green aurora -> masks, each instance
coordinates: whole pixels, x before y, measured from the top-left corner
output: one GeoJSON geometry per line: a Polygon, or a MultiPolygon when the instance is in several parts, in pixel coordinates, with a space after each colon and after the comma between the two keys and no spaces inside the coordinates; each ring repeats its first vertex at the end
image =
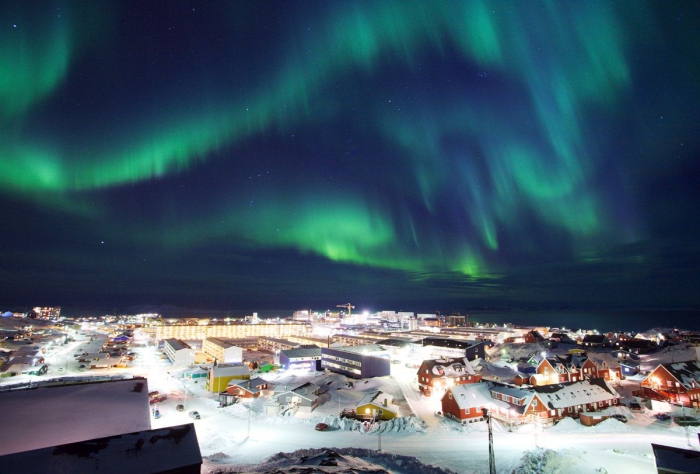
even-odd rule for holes
{"type": "MultiPolygon", "coordinates": [[[[698,52],[699,30],[672,26],[680,9],[686,25],[698,19],[697,7],[675,2],[665,18],[651,2],[475,2],[359,2],[298,4],[277,12],[273,4],[204,4],[202,9],[149,8],[129,2],[101,2],[87,9],[79,2],[58,8],[48,1],[41,8],[14,1],[0,8],[5,23],[0,31],[0,98],[0,184],[4,201],[28,209],[40,219],[77,223],[58,238],[70,242],[73,231],[102,242],[102,235],[116,236],[120,254],[133,247],[152,250],[160,261],[187,254],[194,263],[198,249],[224,246],[241,253],[290,252],[298,266],[313,255],[340,272],[348,265],[391,271],[410,286],[456,276],[462,283],[443,292],[451,297],[475,298],[489,284],[510,288],[509,275],[527,275],[526,266],[559,263],[587,265],[621,249],[655,239],[654,214],[664,210],[640,197],[662,169],[687,167],[689,155],[665,158],[681,141],[688,154],[697,149],[698,52]],[[658,86],[673,80],[675,127],[655,130],[651,140],[646,127],[661,115],[658,86]],[[673,51],[673,60],[644,54],[673,51]]],[[[30,255],[43,247],[39,239],[13,245],[30,255]]],[[[653,248],[635,261],[655,261],[653,248]]],[[[674,197],[662,202],[674,208],[674,197]]],[[[16,223],[16,213],[3,216],[16,223]]]]}

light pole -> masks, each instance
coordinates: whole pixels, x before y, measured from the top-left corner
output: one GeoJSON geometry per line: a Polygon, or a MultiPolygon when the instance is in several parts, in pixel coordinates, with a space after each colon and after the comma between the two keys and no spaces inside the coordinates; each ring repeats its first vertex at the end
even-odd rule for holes
{"type": "Polygon", "coordinates": [[[492,424],[490,412],[487,408],[483,408],[482,412],[487,422],[488,431],[489,451],[489,474],[496,474],[495,459],[494,451],[493,446],[493,441],[492,424]]]}

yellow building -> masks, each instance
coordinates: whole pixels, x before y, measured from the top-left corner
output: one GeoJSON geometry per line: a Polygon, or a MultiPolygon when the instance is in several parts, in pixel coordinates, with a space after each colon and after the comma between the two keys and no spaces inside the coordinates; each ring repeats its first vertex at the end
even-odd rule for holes
{"type": "Polygon", "coordinates": [[[206,325],[164,324],[155,327],[155,336],[157,340],[174,338],[184,340],[202,340],[211,337],[232,339],[265,336],[275,338],[283,338],[293,335],[310,335],[312,330],[311,324],[305,323],[286,324],[282,323],[267,324],[262,322],[261,324],[228,324],[206,325]]]}
{"type": "Polygon", "coordinates": [[[250,380],[250,370],[248,366],[244,364],[238,364],[234,365],[220,365],[211,367],[207,376],[206,387],[207,390],[213,393],[218,393],[225,391],[230,381],[235,379],[238,380],[250,380]]]}
{"type": "Polygon", "coordinates": [[[379,391],[368,393],[356,406],[356,411],[357,415],[369,418],[373,418],[379,420],[389,420],[399,416],[398,407],[393,401],[393,396],[379,391]]]}

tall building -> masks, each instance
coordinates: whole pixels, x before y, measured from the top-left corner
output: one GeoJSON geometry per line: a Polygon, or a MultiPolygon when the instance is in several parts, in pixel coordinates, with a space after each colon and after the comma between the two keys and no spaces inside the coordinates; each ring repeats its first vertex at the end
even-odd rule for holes
{"type": "Polygon", "coordinates": [[[61,307],[33,307],[33,311],[37,318],[44,319],[57,319],[60,317],[61,307]]]}

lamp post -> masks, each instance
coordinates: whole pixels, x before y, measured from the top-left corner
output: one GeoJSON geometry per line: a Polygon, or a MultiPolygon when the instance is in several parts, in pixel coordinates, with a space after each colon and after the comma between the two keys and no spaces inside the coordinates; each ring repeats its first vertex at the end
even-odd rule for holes
{"type": "Polygon", "coordinates": [[[482,412],[484,417],[486,418],[488,430],[489,450],[489,474],[496,474],[495,459],[493,447],[493,441],[492,424],[490,412],[487,408],[482,408],[482,412]]]}

